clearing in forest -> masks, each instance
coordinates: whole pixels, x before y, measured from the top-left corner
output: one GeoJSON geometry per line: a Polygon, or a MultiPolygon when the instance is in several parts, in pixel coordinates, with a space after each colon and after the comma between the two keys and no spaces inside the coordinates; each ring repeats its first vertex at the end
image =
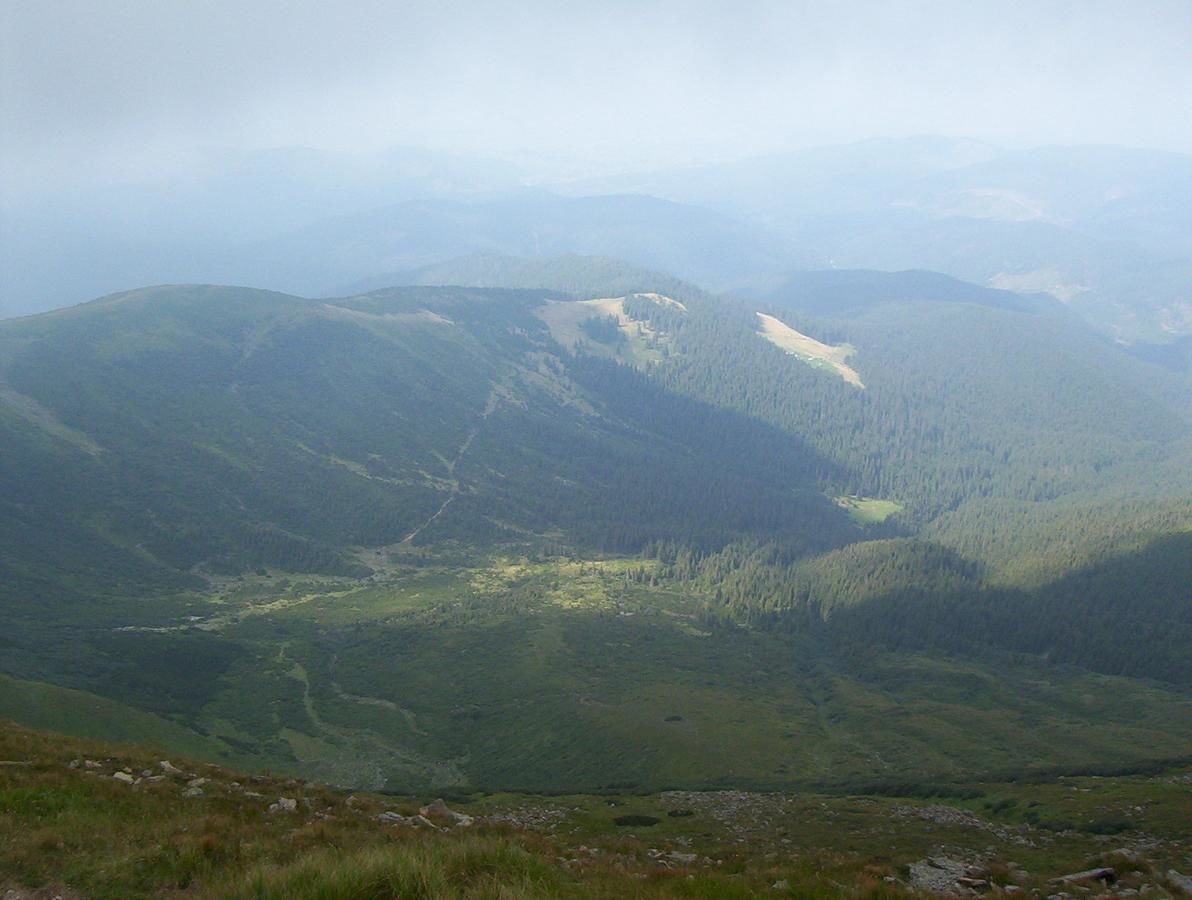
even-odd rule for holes
{"type": "Polygon", "coordinates": [[[846,510],[853,520],[862,525],[877,524],[902,511],[903,505],[891,500],[854,496],[843,496],[835,498],[837,505],[846,510]]]}
{"type": "Polygon", "coordinates": [[[813,365],[834,371],[847,382],[859,388],[865,387],[858,373],[846,364],[846,360],[855,353],[855,348],[848,344],[836,346],[825,344],[792,328],[773,316],[758,311],[757,315],[762,325],[762,336],[778,347],[813,365]]]}
{"type": "MultiPolygon", "coordinates": [[[[573,301],[549,301],[536,312],[547,324],[554,339],[572,351],[582,344],[590,352],[603,352],[608,355],[630,359],[636,363],[655,362],[662,358],[658,349],[667,336],[651,327],[650,323],[630,317],[624,309],[626,297],[573,301]],[[617,327],[624,337],[621,345],[602,347],[583,332],[584,323],[600,317],[613,317],[616,321],[617,327]]],[[[660,305],[676,307],[686,313],[686,307],[678,301],[655,293],[640,293],[632,296],[651,300],[660,305]]]]}

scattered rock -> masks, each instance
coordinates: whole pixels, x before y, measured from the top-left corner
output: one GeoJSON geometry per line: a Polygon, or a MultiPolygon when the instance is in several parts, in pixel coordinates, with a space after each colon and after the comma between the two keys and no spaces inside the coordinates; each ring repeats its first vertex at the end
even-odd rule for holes
{"type": "Polygon", "coordinates": [[[671,851],[664,855],[670,860],[681,865],[690,865],[695,863],[698,859],[698,854],[685,852],[671,851]]]}
{"type": "Polygon", "coordinates": [[[189,787],[183,792],[182,796],[188,798],[195,798],[204,796],[204,793],[202,789],[198,787],[189,787]]]}
{"type": "Polygon", "coordinates": [[[528,804],[492,814],[486,817],[487,822],[502,823],[518,828],[553,830],[568,816],[567,810],[553,806],[530,805],[528,804]]]}
{"type": "Polygon", "coordinates": [[[769,793],[740,791],[666,791],[659,796],[659,801],[669,809],[713,820],[726,831],[731,838],[742,843],[767,842],[775,839],[777,823],[789,816],[799,807],[801,801],[791,794],[776,792],[769,793]]]}
{"type": "Polygon", "coordinates": [[[384,824],[403,825],[409,824],[410,820],[405,816],[392,811],[384,811],[376,817],[378,821],[384,824]]]}
{"type": "Polygon", "coordinates": [[[188,783],[188,787],[193,788],[200,788],[209,783],[209,779],[202,777],[192,779],[188,783]]]}
{"type": "Polygon", "coordinates": [[[1170,885],[1175,889],[1180,891],[1185,894],[1192,895],[1192,877],[1186,876],[1171,868],[1167,873],[1167,879],[1170,885]]]}
{"type": "Polygon", "coordinates": [[[134,783],[135,779],[130,773],[122,771],[118,771],[113,774],[112,778],[123,783],[130,785],[134,783]]]}
{"type": "Polygon", "coordinates": [[[789,890],[790,886],[788,879],[783,879],[775,882],[771,885],[771,889],[776,891],[789,890]]]}
{"type": "Polygon", "coordinates": [[[174,776],[183,774],[181,770],[174,766],[167,760],[162,760],[159,764],[162,773],[168,776],[174,776]]]}
{"type": "Polygon", "coordinates": [[[965,863],[945,857],[930,857],[909,865],[909,883],[913,889],[943,893],[956,892],[960,879],[968,877],[968,869],[965,863]]]}
{"type": "Polygon", "coordinates": [[[985,821],[968,811],[940,804],[924,806],[895,806],[892,810],[893,815],[900,817],[917,818],[937,824],[953,826],[966,826],[986,831],[1003,840],[1026,846],[1031,845],[1031,841],[1016,829],[985,821]]]}
{"type": "Polygon", "coordinates": [[[297,808],[297,800],[293,798],[280,797],[277,801],[271,804],[268,809],[269,813],[294,812],[297,808]]]}
{"type": "Polygon", "coordinates": [[[1082,882],[1100,881],[1106,885],[1115,883],[1117,879],[1116,871],[1111,867],[1100,867],[1079,872],[1052,879],[1051,884],[1069,885],[1078,884],[1082,882]]]}
{"type": "Polygon", "coordinates": [[[428,827],[436,831],[441,830],[440,828],[423,815],[420,814],[407,820],[411,824],[418,827],[428,827]]]}
{"type": "Polygon", "coordinates": [[[451,810],[442,799],[437,799],[431,803],[420,808],[419,812],[421,816],[433,820],[448,821],[463,827],[471,826],[474,821],[473,817],[451,810]]]}

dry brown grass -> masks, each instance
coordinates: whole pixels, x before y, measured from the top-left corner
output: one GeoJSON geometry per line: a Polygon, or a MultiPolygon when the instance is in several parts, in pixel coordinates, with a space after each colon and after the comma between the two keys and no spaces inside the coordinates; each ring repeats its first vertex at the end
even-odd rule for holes
{"type": "Polygon", "coordinates": [[[837,346],[825,344],[799,332],[772,316],[759,312],[757,314],[762,326],[762,335],[772,343],[787,352],[806,360],[821,362],[834,371],[847,382],[859,388],[865,387],[858,373],[846,364],[846,360],[855,353],[855,348],[848,344],[837,346]]]}

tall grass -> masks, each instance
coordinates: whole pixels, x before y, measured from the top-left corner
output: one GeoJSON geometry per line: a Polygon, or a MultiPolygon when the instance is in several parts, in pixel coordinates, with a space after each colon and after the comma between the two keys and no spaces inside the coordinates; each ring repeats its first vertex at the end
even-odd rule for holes
{"type": "Polygon", "coordinates": [[[325,848],[307,854],[291,864],[280,867],[268,864],[255,865],[230,881],[220,893],[226,897],[259,900],[385,900],[391,898],[418,900],[465,897],[486,898],[522,898],[574,896],[579,887],[565,884],[558,868],[497,836],[456,836],[450,841],[436,841],[433,845],[368,847],[349,850],[325,848]]]}

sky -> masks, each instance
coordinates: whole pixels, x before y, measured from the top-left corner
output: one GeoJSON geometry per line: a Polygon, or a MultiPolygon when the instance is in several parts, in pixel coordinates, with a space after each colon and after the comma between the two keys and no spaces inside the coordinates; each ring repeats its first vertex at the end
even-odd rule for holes
{"type": "Polygon", "coordinates": [[[378,0],[3,0],[0,4],[0,185],[18,186],[151,176],[197,166],[216,153],[287,146],[366,153],[390,146],[421,146],[522,160],[538,159],[593,172],[721,159],[870,137],[933,133],[971,137],[1003,145],[1106,143],[1192,152],[1192,3],[1187,0],[1029,0],[922,2],[718,2],[539,2],[382,2],[378,0]]]}

